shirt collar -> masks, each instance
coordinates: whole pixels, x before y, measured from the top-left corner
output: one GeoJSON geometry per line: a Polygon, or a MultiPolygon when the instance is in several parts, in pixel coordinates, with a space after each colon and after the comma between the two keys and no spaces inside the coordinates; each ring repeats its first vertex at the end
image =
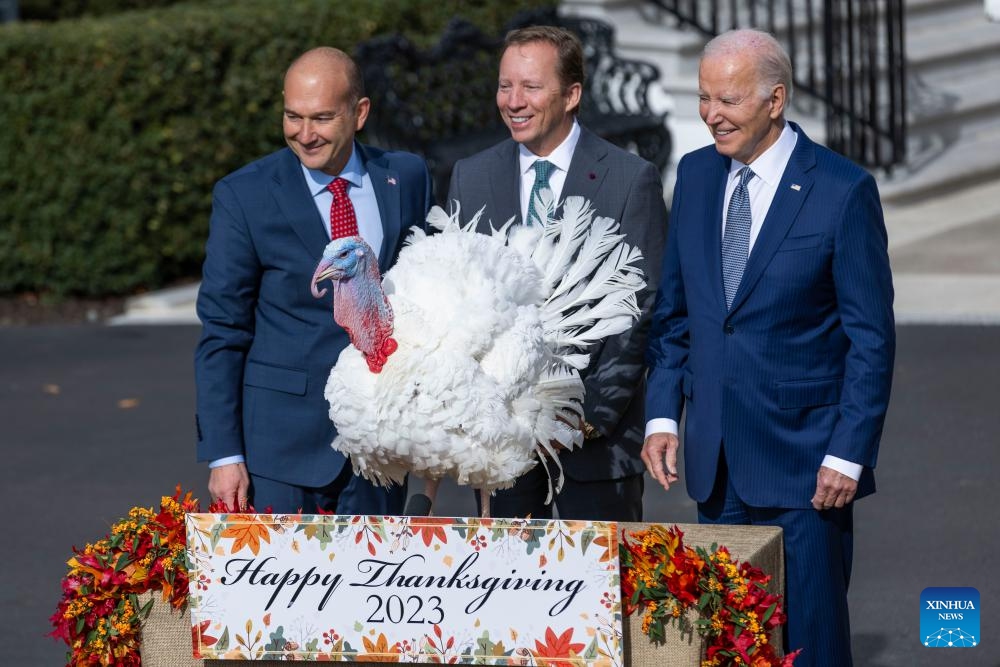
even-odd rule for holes
{"type": "MultiPolygon", "coordinates": [[[[751,168],[756,176],[769,185],[776,186],[780,181],[797,141],[797,135],[790,125],[786,122],[776,142],[755,159],[751,168]]],[[[738,160],[732,159],[729,174],[731,180],[746,165],[738,160]]]]}
{"type": "Polygon", "coordinates": [[[365,170],[355,145],[352,145],[351,155],[348,161],[338,176],[332,176],[322,171],[308,168],[300,162],[301,167],[310,191],[314,196],[326,190],[329,184],[337,177],[343,178],[356,188],[361,188],[365,170]]]}
{"type": "Polygon", "coordinates": [[[535,161],[543,159],[551,163],[557,168],[567,173],[581,133],[579,123],[574,119],[570,132],[560,145],[549,155],[543,158],[534,154],[522,144],[518,144],[520,173],[523,175],[533,168],[535,161]]]}

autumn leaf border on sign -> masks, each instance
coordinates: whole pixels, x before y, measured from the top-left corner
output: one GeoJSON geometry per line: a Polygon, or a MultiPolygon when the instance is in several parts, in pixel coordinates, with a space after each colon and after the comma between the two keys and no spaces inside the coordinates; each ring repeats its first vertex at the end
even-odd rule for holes
{"type": "Polygon", "coordinates": [[[232,514],[227,516],[226,526],[221,534],[221,538],[233,540],[230,553],[234,554],[248,547],[255,556],[259,553],[261,546],[261,541],[270,543],[270,532],[274,529],[272,525],[261,520],[260,515],[242,514],[232,514]]]}

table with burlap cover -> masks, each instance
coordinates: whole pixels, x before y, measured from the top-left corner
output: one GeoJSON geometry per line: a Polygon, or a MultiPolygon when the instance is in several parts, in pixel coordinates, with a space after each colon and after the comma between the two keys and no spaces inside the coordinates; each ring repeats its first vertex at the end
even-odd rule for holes
{"type": "MultiPolygon", "coordinates": [[[[784,593],[784,565],[781,530],[775,527],[678,524],[687,545],[709,547],[714,543],[728,548],[734,559],[749,562],[772,576],[770,591],[780,595],[784,593]]],[[[198,660],[192,657],[192,638],[189,612],[173,612],[158,592],[146,593],[141,602],[154,598],[153,609],[143,626],[141,656],[144,667],[228,667],[232,665],[251,664],[251,661],[198,660]]],[[[641,631],[641,615],[623,618],[625,667],[699,667],[702,654],[702,643],[697,636],[680,636],[673,627],[669,628],[665,645],[653,645],[641,631]]],[[[638,531],[650,527],[649,523],[619,523],[619,530],[638,531]]],[[[287,663],[277,661],[252,661],[253,665],[275,666],[287,663]]],[[[780,646],[780,629],[771,640],[780,646]]]]}

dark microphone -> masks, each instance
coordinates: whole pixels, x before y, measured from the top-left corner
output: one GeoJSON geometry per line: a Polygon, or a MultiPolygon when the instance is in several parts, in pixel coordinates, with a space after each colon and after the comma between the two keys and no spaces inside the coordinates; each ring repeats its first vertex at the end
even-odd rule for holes
{"type": "Polygon", "coordinates": [[[427,495],[420,493],[416,493],[409,498],[405,506],[404,512],[404,516],[419,517],[424,517],[429,516],[432,506],[432,501],[427,495]]]}

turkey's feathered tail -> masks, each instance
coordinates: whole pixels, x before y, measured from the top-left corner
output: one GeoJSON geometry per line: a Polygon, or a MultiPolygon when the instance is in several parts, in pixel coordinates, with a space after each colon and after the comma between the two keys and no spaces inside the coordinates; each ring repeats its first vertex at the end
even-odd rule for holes
{"type": "MultiPolygon", "coordinates": [[[[583,435],[578,427],[583,421],[583,386],[578,373],[589,365],[587,346],[606,337],[626,331],[640,314],[636,293],[645,286],[641,271],[636,265],[641,259],[641,251],[623,243],[624,235],[618,233],[619,225],[615,220],[597,215],[586,199],[577,196],[567,197],[562,204],[560,218],[555,217],[558,206],[549,190],[544,189],[537,194],[535,207],[544,223],[540,226],[513,225],[513,218],[497,229],[491,227],[493,235],[505,237],[506,245],[532,261],[543,277],[541,315],[544,339],[552,355],[551,361],[536,386],[535,396],[543,405],[542,413],[555,414],[557,418],[538,422],[536,450],[548,473],[546,458],[551,459],[561,470],[556,450],[558,445],[570,448],[583,444],[583,435]]],[[[435,206],[427,218],[429,224],[444,232],[474,232],[483,212],[481,208],[465,226],[459,223],[460,205],[456,202],[450,215],[435,206]]],[[[549,503],[553,494],[552,476],[549,472],[549,503]]]]}

